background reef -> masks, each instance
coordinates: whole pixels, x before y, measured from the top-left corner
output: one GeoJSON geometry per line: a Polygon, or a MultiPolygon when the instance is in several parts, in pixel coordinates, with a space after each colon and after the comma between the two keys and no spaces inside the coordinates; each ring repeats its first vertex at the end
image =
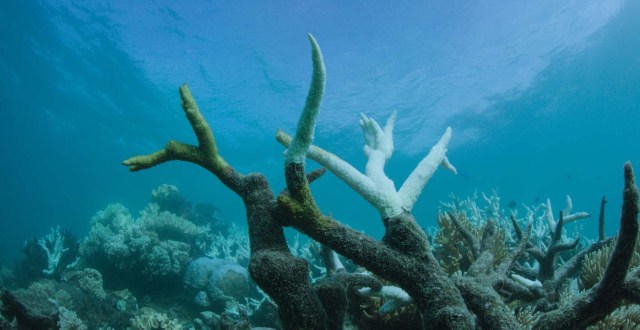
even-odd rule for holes
{"type": "MultiPolygon", "coordinates": [[[[191,203],[180,194],[177,187],[166,184],[153,189],[148,206],[135,218],[122,204],[112,204],[93,215],[91,232],[79,241],[54,227],[48,235],[25,245],[23,261],[10,269],[3,266],[0,278],[2,287],[0,327],[4,329],[28,328],[37,329],[248,329],[252,327],[292,328],[279,320],[279,307],[249,279],[250,241],[247,230],[225,221],[211,213],[198,213],[191,203]]],[[[590,239],[562,228],[561,220],[551,228],[549,214],[555,213],[544,204],[524,207],[519,214],[502,207],[499,196],[482,194],[462,199],[454,196],[440,205],[438,227],[426,228],[439,266],[463,289],[466,276],[476,276],[483,285],[495,286],[517,322],[513,324],[477,324],[482,328],[532,328],[546,311],[567,308],[591,295],[605,275],[617,242],[610,238],[590,239]],[[545,274],[542,260],[553,250],[559,252],[551,264],[551,276],[545,274]],[[486,253],[492,257],[487,274],[479,276],[478,270],[486,253]],[[513,262],[517,260],[504,274],[504,266],[513,262]]],[[[416,302],[393,282],[375,275],[347,259],[336,255],[322,244],[296,236],[290,238],[287,252],[310,265],[303,278],[310,280],[325,306],[339,306],[340,296],[346,294],[343,310],[335,309],[329,328],[383,329],[392,328],[421,329],[422,317],[416,302]]],[[[640,312],[632,295],[618,309],[613,309],[588,329],[632,328],[639,326],[640,312]]],[[[634,285],[640,260],[640,241],[624,246],[630,253],[630,273],[626,281],[627,285],[634,285]]],[[[565,206],[567,220],[580,213],[565,206]]],[[[286,273],[291,271],[291,263],[278,265],[286,273]]],[[[627,227],[626,231],[637,236],[637,214],[635,232],[627,227]]]]}

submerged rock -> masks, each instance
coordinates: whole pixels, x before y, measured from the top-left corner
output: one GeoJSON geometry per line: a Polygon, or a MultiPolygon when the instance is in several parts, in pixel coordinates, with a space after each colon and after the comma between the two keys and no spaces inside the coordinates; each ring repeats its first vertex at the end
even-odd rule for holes
{"type": "Polygon", "coordinates": [[[184,279],[185,286],[191,290],[197,291],[194,301],[199,305],[206,308],[210,303],[214,304],[227,301],[231,299],[240,300],[249,295],[250,291],[250,282],[247,269],[236,263],[222,259],[202,257],[191,262],[187,269],[184,279]],[[206,292],[206,299],[202,295],[206,292]]]}

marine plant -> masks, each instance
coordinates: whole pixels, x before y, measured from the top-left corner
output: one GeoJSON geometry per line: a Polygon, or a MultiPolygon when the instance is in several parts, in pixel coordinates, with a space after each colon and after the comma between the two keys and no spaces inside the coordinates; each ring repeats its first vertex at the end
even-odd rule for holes
{"type": "Polygon", "coordinates": [[[601,320],[621,305],[640,302],[640,271],[628,271],[638,231],[638,193],[631,164],[625,164],[623,202],[620,229],[615,246],[601,280],[590,289],[567,304],[558,304],[558,292],[569,276],[577,272],[582,258],[608,242],[603,238],[561,266],[556,261],[559,252],[575,248],[575,241],[566,241],[562,235],[564,221],[562,213],[557,220],[549,218],[550,244],[544,247],[536,246],[531,239],[531,224],[523,231],[515,221],[513,228],[517,241],[507,247],[508,253],[496,262],[496,245],[506,243],[497,239],[499,230],[493,220],[483,224],[480,237],[455,224],[458,215],[451,213],[447,215],[473,255],[467,270],[450,275],[442,268],[423,230],[416,223],[411,210],[424,186],[439,165],[456,172],[445,155],[451,132],[449,128],[398,191],[384,172],[384,165],[393,152],[392,132],[396,114],[390,117],[384,128],[365,115],[360,118],[366,141],[367,166],[364,175],[335,155],[312,145],[316,120],[323,94],[326,74],[321,52],[314,38],[310,36],[312,48],[313,71],[310,89],[294,137],[290,138],[283,132],[278,132],[278,140],[288,147],[284,165],[287,188],[276,195],[263,175],[259,173],[241,174],[220,155],[213,133],[185,83],[179,89],[183,109],[198,141],[197,146],[171,140],[160,151],[130,158],[122,162],[132,171],[144,170],[169,161],[178,160],[194,163],[206,169],[243,200],[246,210],[250,243],[249,271],[252,278],[275,302],[285,329],[341,329],[353,290],[367,287],[373,292],[382,290],[381,277],[405,292],[420,314],[417,328],[450,329],[517,329],[522,327],[521,319],[534,329],[565,329],[582,328],[601,320]],[[312,197],[309,184],[322,175],[323,169],[305,173],[305,157],[313,158],[347,183],[379,211],[386,233],[380,242],[322,213],[312,197]],[[326,278],[312,285],[307,262],[291,254],[284,237],[283,227],[292,227],[363,267],[378,277],[348,272],[338,267],[328,267],[326,278]],[[518,261],[525,256],[535,257],[540,265],[534,274],[524,273],[518,261]]]}

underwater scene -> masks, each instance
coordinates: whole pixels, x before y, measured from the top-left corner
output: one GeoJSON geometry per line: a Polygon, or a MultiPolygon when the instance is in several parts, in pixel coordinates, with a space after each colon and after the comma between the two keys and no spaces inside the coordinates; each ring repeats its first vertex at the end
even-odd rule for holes
{"type": "Polygon", "coordinates": [[[640,329],[640,241],[638,237],[638,191],[633,167],[640,165],[640,2],[630,0],[508,1],[165,1],[82,1],[6,0],[0,13],[0,329],[512,329],[640,329]]]}

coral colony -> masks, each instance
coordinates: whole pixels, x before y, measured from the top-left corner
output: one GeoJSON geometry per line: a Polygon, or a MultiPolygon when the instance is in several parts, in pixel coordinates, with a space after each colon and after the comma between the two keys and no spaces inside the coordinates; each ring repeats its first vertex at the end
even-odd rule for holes
{"type": "Polygon", "coordinates": [[[179,88],[183,109],[199,143],[195,146],[172,140],[155,153],[132,157],[122,163],[134,172],[178,159],[204,167],[244,201],[248,231],[223,223],[213,206],[193,205],[181,196],[175,186],[163,185],[152,192],[152,203],[135,219],[124,205],[114,204],[94,215],[88,236],[78,245],[57,228],[45,237],[25,244],[25,260],[12,274],[3,268],[0,284],[13,289],[2,291],[2,328],[122,329],[248,329],[255,328],[292,329],[616,329],[640,327],[640,245],[637,241],[638,193],[631,164],[624,164],[623,204],[618,235],[607,239],[604,234],[604,208],[607,200],[602,199],[597,240],[568,236],[565,224],[590,217],[586,212],[573,212],[573,202],[568,195],[564,211],[554,212],[549,200],[539,205],[525,206],[524,214],[503,211],[496,193],[443,202],[438,216],[438,229],[421,229],[411,212],[421,192],[439,167],[457,173],[446,154],[452,131],[449,127],[398,189],[383,169],[393,152],[393,131],[397,113],[392,113],[383,127],[363,113],[359,121],[365,137],[364,152],[368,159],[363,173],[331,152],[312,144],[325,85],[325,68],[320,48],[311,35],[313,71],[310,89],[294,137],[277,131],[277,141],[286,148],[284,170],[287,188],[276,194],[261,173],[241,174],[223,159],[210,129],[186,84],[179,88]],[[309,185],[329,170],[378,210],[386,231],[380,242],[323,213],[315,202],[309,185]],[[287,243],[283,228],[291,227],[311,240],[287,243]],[[307,157],[324,167],[308,173],[304,170],[307,157]],[[30,278],[30,283],[18,283],[17,277],[30,278]]]}

